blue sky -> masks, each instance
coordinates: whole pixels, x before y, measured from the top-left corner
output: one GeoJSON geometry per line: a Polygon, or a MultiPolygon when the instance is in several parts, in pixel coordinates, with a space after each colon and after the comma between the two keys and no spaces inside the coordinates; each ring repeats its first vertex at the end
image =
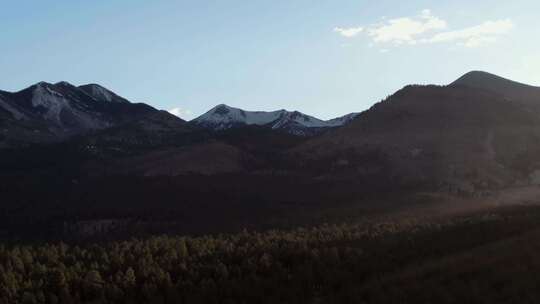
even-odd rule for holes
{"type": "Polygon", "coordinates": [[[18,0],[4,1],[0,15],[0,89],[15,91],[42,80],[52,82],[65,80],[74,84],[99,83],[134,101],[146,102],[160,109],[176,109],[184,119],[194,118],[220,102],[250,110],[271,110],[283,108],[300,111],[326,119],[367,108],[407,84],[416,83],[446,84],[469,70],[485,70],[526,83],[540,85],[540,0],[508,1],[395,1],[259,0],[185,1],[108,0],[77,1],[71,0],[18,0]]]}

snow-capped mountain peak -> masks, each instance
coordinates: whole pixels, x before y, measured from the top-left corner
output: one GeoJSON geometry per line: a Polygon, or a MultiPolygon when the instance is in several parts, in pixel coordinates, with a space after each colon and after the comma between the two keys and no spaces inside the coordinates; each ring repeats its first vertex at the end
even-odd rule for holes
{"type": "Polygon", "coordinates": [[[228,106],[224,104],[220,104],[201,116],[193,120],[194,123],[217,130],[221,130],[240,125],[266,125],[276,120],[286,112],[282,110],[270,112],[254,111],[245,111],[241,109],[228,106]]]}
{"type": "Polygon", "coordinates": [[[55,82],[54,86],[59,86],[73,88],[76,87],[70,83],[66,81],[61,81],[56,83],[55,82]]]}
{"type": "Polygon", "coordinates": [[[275,129],[281,129],[293,134],[302,135],[308,135],[329,128],[341,126],[349,121],[356,116],[356,113],[346,115],[346,116],[327,121],[316,118],[297,111],[278,110],[274,111],[247,111],[233,107],[224,104],[220,104],[210,110],[192,121],[194,124],[214,130],[222,130],[245,125],[251,125],[266,126],[275,129]]]}
{"type": "Polygon", "coordinates": [[[342,126],[347,124],[357,117],[360,113],[355,113],[350,113],[343,116],[339,117],[326,121],[327,124],[337,127],[342,126]]]}
{"type": "Polygon", "coordinates": [[[129,103],[129,101],[117,95],[111,91],[100,85],[96,84],[88,84],[77,87],[83,91],[90,96],[99,101],[113,102],[124,103],[129,103]]]}
{"type": "Polygon", "coordinates": [[[79,134],[83,134],[91,130],[97,130],[111,127],[147,114],[156,110],[147,105],[139,104],[134,104],[100,86],[94,85],[77,87],[67,82],[59,82],[54,84],[46,82],[39,82],[25,89],[15,92],[0,91],[0,118],[6,126],[0,131],[0,147],[5,146],[7,141],[2,142],[1,137],[9,138],[10,143],[21,142],[46,142],[68,137],[79,134]]]}
{"type": "Polygon", "coordinates": [[[32,92],[32,96],[31,103],[34,108],[39,108],[43,111],[43,115],[45,119],[57,122],[61,122],[60,115],[64,108],[69,107],[69,102],[63,95],[63,94],[55,90],[53,85],[41,82],[36,85],[32,92]]]}

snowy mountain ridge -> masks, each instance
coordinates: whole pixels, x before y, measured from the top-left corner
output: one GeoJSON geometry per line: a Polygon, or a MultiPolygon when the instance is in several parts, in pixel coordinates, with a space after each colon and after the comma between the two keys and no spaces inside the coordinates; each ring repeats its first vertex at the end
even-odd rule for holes
{"type": "Polygon", "coordinates": [[[0,132],[0,147],[5,147],[22,144],[46,142],[62,140],[71,136],[108,128],[143,116],[158,111],[148,105],[132,103],[99,85],[94,84],[75,86],[65,81],[56,83],[40,82],[22,90],[15,92],[0,91],[0,123],[4,124],[0,132]]]}
{"type": "Polygon", "coordinates": [[[322,130],[341,126],[349,122],[356,117],[359,113],[352,113],[344,116],[329,120],[323,120],[295,111],[280,110],[267,112],[263,111],[248,111],[223,104],[220,104],[204,114],[192,120],[194,124],[217,131],[245,125],[251,125],[266,126],[275,129],[281,129],[293,134],[300,135],[308,135],[322,130]]]}

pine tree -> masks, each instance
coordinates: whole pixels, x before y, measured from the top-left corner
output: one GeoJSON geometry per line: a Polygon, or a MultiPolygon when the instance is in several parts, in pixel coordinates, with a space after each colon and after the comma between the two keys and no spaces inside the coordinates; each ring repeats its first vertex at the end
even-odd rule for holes
{"type": "Polygon", "coordinates": [[[84,276],[84,292],[85,296],[89,299],[94,299],[101,298],[103,293],[102,287],[103,289],[104,282],[98,270],[91,270],[84,276]]]}
{"type": "Polygon", "coordinates": [[[129,267],[125,272],[123,279],[122,285],[129,288],[134,287],[136,284],[136,278],[135,271],[132,269],[134,268],[129,267]]]}

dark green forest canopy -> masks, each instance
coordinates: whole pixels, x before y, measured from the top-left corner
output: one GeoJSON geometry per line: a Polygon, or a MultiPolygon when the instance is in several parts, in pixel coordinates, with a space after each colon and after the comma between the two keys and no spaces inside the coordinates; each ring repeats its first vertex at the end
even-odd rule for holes
{"type": "Polygon", "coordinates": [[[291,303],[428,302],[450,303],[461,300],[475,300],[483,294],[489,294],[490,301],[501,302],[518,299],[522,291],[537,300],[539,294],[533,285],[539,283],[527,268],[540,270],[540,265],[534,255],[539,246],[540,207],[516,207],[486,214],[478,214],[441,221],[427,221],[420,219],[404,219],[400,221],[359,225],[328,225],[284,231],[251,232],[245,231],[237,234],[194,237],[159,236],[148,238],[80,246],[60,243],[22,246],[0,246],[0,303],[291,303]],[[433,275],[444,271],[445,275],[433,280],[433,275]],[[520,245],[520,251],[513,250],[520,245]]]}

